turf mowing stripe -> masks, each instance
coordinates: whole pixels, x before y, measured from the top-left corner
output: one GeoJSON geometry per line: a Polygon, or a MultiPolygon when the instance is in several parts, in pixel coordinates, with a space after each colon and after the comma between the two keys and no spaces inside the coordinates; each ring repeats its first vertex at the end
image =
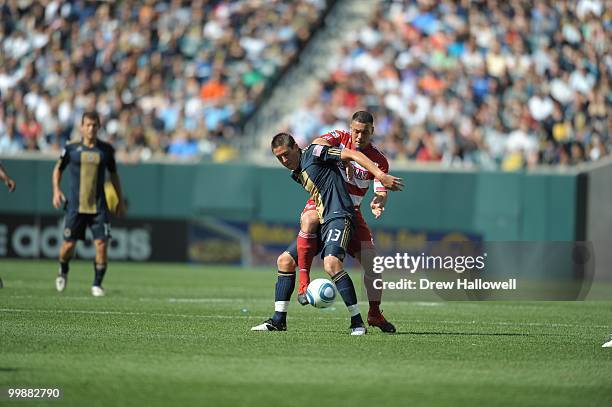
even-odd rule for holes
{"type": "MultiPolygon", "coordinates": [[[[1,308],[0,312],[24,312],[47,313],[70,313],[85,314],[108,315],[131,315],[172,317],[195,318],[232,319],[237,318],[265,318],[265,316],[249,315],[210,315],[178,314],[150,313],[138,312],[110,311],[78,310],[53,310],[31,309],[23,309],[1,308]]],[[[588,325],[549,323],[527,323],[505,322],[468,321],[446,320],[403,320],[401,319],[397,322],[408,323],[436,323],[462,325],[480,325],[503,326],[523,326],[546,327],[589,328],[595,328],[612,329],[612,325],[588,325]]],[[[324,317],[314,317],[314,319],[337,320],[344,320],[347,318],[341,317],[326,316],[324,317]]]]}
{"type": "MultiPolygon", "coordinates": [[[[230,302],[234,303],[241,302],[245,302],[248,300],[237,298],[171,298],[167,299],[168,302],[189,303],[213,303],[230,302]]],[[[145,299],[141,298],[140,301],[148,301],[152,299],[145,299]]],[[[264,301],[269,302],[269,300],[260,299],[257,301],[264,301]]]]}

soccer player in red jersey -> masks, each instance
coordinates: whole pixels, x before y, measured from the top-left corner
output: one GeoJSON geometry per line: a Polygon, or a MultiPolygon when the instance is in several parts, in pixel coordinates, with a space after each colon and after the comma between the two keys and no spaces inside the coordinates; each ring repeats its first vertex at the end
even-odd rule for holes
{"type": "MultiPolygon", "coordinates": [[[[370,230],[361,213],[360,208],[361,203],[373,180],[374,186],[374,197],[370,204],[370,208],[376,219],[380,218],[384,210],[387,200],[387,189],[369,171],[355,162],[340,162],[342,175],[355,209],[355,230],[347,251],[359,261],[364,271],[364,280],[369,302],[368,325],[379,327],[383,332],[393,333],[397,330],[382,314],[380,307],[382,292],[374,288],[373,260],[376,254],[373,238],[370,230]]],[[[374,130],[372,114],[366,111],[357,111],[352,117],[350,125],[350,131],[336,130],[319,137],[315,142],[332,146],[346,148],[360,151],[376,164],[383,172],[388,173],[389,167],[387,158],[370,143],[374,130]]],[[[313,259],[318,250],[319,240],[318,235],[319,225],[315,203],[309,199],[301,215],[301,228],[297,240],[297,261],[299,268],[299,277],[298,300],[303,305],[307,303],[305,292],[310,280],[309,274],[313,259]]]]}

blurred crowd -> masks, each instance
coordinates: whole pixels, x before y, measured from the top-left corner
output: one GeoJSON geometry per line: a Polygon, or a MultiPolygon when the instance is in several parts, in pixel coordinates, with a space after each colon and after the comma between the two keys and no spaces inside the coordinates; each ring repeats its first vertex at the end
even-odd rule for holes
{"type": "Polygon", "coordinates": [[[233,140],[240,136],[240,128],[275,77],[287,66],[315,29],[328,5],[328,0],[192,0],[58,1],[0,0],[0,155],[19,154],[25,150],[56,154],[69,139],[78,137],[78,125],[83,111],[96,109],[103,120],[100,137],[115,144],[119,161],[134,162],[160,157],[190,159],[208,155],[231,156],[233,140]]]}
{"type": "Polygon", "coordinates": [[[303,143],[333,128],[348,128],[348,119],[355,110],[365,108],[375,113],[375,142],[394,160],[439,161],[447,165],[515,170],[543,165],[571,165],[599,159],[612,151],[610,108],[612,101],[610,78],[612,71],[611,37],[612,21],[612,0],[507,0],[440,0],[381,1],[368,24],[353,32],[341,52],[329,64],[331,74],[290,118],[286,125],[303,143]]]}

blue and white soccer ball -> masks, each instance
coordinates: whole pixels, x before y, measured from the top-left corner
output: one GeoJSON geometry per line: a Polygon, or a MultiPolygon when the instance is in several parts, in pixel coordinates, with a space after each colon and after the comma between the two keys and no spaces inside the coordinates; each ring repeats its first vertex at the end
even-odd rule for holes
{"type": "Polygon", "coordinates": [[[331,306],[336,298],[337,292],[336,288],[330,280],[322,278],[318,278],[311,281],[306,290],[306,295],[309,303],[316,308],[326,308],[331,306]]]}

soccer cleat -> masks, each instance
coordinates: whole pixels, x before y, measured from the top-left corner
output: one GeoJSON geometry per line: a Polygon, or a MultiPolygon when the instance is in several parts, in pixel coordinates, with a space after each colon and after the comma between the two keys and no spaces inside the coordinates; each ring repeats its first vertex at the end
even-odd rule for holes
{"type": "Polygon", "coordinates": [[[350,330],[351,330],[350,335],[353,336],[361,336],[366,334],[367,330],[364,324],[357,324],[355,325],[351,325],[350,330]]]}
{"type": "Polygon", "coordinates": [[[103,288],[100,286],[92,286],[91,290],[91,294],[95,297],[101,297],[105,296],[105,292],[103,288]]]}
{"type": "Polygon", "coordinates": [[[67,283],[67,274],[64,274],[60,273],[57,277],[55,281],[55,285],[56,289],[58,292],[62,292],[66,289],[67,283]]]}
{"type": "Polygon", "coordinates": [[[297,295],[297,300],[300,305],[304,306],[309,304],[309,302],[306,294],[305,292],[297,295]]]}
{"type": "Polygon", "coordinates": [[[602,348],[612,348],[612,339],[610,339],[610,340],[602,345],[602,348]]]}
{"type": "Polygon", "coordinates": [[[287,330],[286,323],[276,322],[272,319],[269,319],[259,325],[255,326],[251,328],[251,331],[285,331],[287,330]]]}
{"type": "Polygon", "coordinates": [[[383,333],[396,333],[396,327],[388,321],[386,319],[382,314],[382,310],[377,312],[368,312],[368,316],[367,321],[369,326],[378,327],[383,333]]]}
{"type": "Polygon", "coordinates": [[[297,299],[298,303],[304,306],[309,304],[308,297],[307,299],[306,292],[308,287],[309,281],[305,283],[300,282],[300,286],[299,284],[297,299]]]}

